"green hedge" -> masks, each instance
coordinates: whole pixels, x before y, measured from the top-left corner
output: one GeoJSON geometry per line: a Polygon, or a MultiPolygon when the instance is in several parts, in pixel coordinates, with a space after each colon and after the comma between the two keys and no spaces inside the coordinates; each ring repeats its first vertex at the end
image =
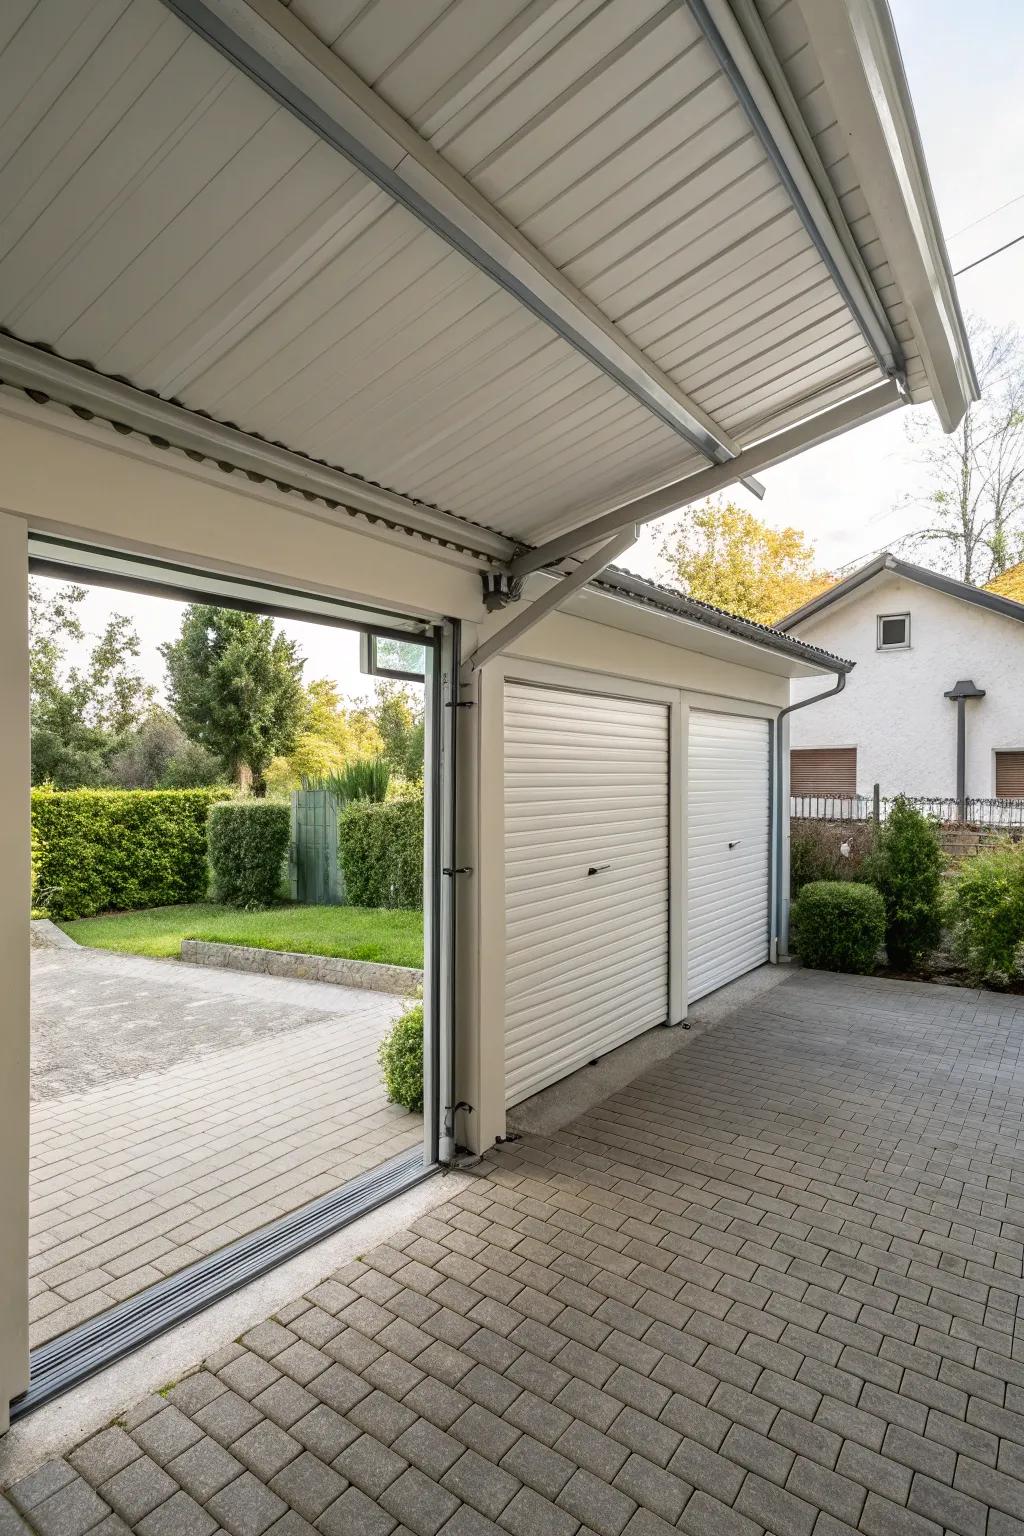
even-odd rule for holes
{"type": "Polygon", "coordinates": [[[339,854],[344,873],[347,901],[352,905],[377,908],[421,908],[423,903],[423,837],[424,803],[422,795],[382,802],[354,801],[343,810],[339,823],[339,854]]]}
{"type": "Polygon", "coordinates": [[[213,896],[216,901],[242,908],[260,908],[273,904],[282,894],[284,863],[290,839],[290,806],[284,802],[256,799],[221,803],[211,809],[208,822],[208,844],[213,896]]]}
{"type": "Polygon", "coordinates": [[[885,935],[886,913],[882,896],[873,886],[849,882],[819,881],[805,885],[791,907],[791,934],[797,954],[804,965],[827,970],[865,974],[873,970],[885,935]]]}
{"type": "Polygon", "coordinates": [[[151,907],[204,900],[207,891],[206,824],[209,807],[224,790],[198,789],[172,791],[52,790],[38,789],[32,791],[32,823],[39,850],[36,900],[58,921],[89,916],[101,911],[151,907]]]}

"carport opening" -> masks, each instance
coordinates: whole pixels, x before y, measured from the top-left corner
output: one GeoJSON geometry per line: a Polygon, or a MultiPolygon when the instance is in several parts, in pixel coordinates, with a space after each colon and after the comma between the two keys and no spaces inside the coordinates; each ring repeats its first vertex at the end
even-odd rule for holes
{"type": "Polygon", "coordinates": [[[31,572],[33,933],[31,1253],[33,1367],[76,1373],[76,1354],[102,1364],[104,1329],[118,1354],[157,1305],[163,1327],[422,1175],[436,1160],[437,989],[432,947],[440,938],[436,843],[439,821],[439,626],[401,616],[371,627],[351,605],[112,557],[35,541],[31,572]]]}

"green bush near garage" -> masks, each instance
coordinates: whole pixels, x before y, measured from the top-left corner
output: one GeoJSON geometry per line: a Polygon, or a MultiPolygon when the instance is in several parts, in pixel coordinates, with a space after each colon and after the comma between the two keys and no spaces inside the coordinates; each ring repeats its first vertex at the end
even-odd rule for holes
{"type": "Polygon", "coordinates": [[[880,891],[887,911],[885,940],[889,966],[899,970],[914,970],[936,949],[942,934],[942,886],[945,861],[936,825],[904,796],[897,796],[879,833],[875,850],[865,859],[860,873],[880,891]]]}
{"type": "Polygon", "coordinates": [[[354,906],[420,909],[423,905],[424,801],[422,794],[381,802],[358,800],[346,806],[339,819],[339,855],[344,874],[346,899],[354,906]]]}
{"type": "Polygon", "coordinates": [[[820,881],[805,885],[793,903],[790,916],[791,939],[802,964],[813,968],[867,975],[874,969],[885,937],[886,911],[883,897],[873,886],[850,882],[820,881]]]}
{"type": "Polygon", "coordinates": [[[421,1113],[423,1108],[424,1080],[424,1004],[420,1001],[412,1005],[399,1016],[380,1046],[378,1056],[382,1077],[389,1101],[398,1104],[415,1113],[421,1113]]]}
{"type": "Polygon", "coordinates": [[[223,802],[210,808],[207,829],[212,896],[215,902],[249,910],[268,907],[282,898],[284,869],[290,838],[291,807],[282,801],[254,799],[223,802]]]}
{"type": "Polygon", "coordinates": [[[107,910],[124,910],[200,901],[205,897],[208,880],[206,826],[209,808],[224,790],[126,791],[82,789],[61,792],[39,787],[32,792],[35,900],[57,921],[83,917],[107,910]]]}
{"type": "Polygon", "coordinates": [[[946,914],[954,952],[974,980],[1002,986],[1019,981],[1024,972],[1024,844],[1007,840],[964,859],[950,881],[946,903],[946,914]]]}

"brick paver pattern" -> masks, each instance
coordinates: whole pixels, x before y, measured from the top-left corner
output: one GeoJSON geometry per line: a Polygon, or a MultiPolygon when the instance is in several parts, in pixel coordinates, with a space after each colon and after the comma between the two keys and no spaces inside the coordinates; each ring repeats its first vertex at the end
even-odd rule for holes
{"type": "Polygon", "coordinates": [[[42,1099],[31,1107],[30,1343],[49,1339],[421,1142],[422,1119],[386,1102],[377,1062],[378,1044],[405,1001],[385,995],[313,983],[290,983],[262,978],[265,999],[291,988],[325,994],[336,1015],[140,1076],[119,1079],[68,1097],[42,1099]]]}
{"type": "Polygon", "coordinates": [[[40,1535],[173,1536],[376,1536],[658,1536],[675,1528],[695,1536],[840,1536],[855,1529],[869,1536],[1005,1536],[1024,1531],[1024,1353],[1016,1342],[1024,1234],[1022,1131],[1024,1001],[913,984],[798,974],[549,1139],[530,1136],[490,1153],[480,1181],[319,1286],[73,1451],[9,1488],[0,1536],[29,1527],[40,1535]]]}

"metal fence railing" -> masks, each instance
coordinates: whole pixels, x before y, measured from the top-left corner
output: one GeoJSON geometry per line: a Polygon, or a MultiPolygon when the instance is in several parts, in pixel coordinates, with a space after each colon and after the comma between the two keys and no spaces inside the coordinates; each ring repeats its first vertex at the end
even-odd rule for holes
{"type": "MultiPolygon", "coordinates": [[[[1024,829],[1024,799],[992,798],[967,798],[962,817],[956,797],[906,797],[927,816],[945,824],[961,824],[1008,829],[1024,829]]],[[[793,795],[790,800],[791,817],[820,820],[857,822],[875,819],[885,822],[894,797],[865,796],[793,795]]]]}

